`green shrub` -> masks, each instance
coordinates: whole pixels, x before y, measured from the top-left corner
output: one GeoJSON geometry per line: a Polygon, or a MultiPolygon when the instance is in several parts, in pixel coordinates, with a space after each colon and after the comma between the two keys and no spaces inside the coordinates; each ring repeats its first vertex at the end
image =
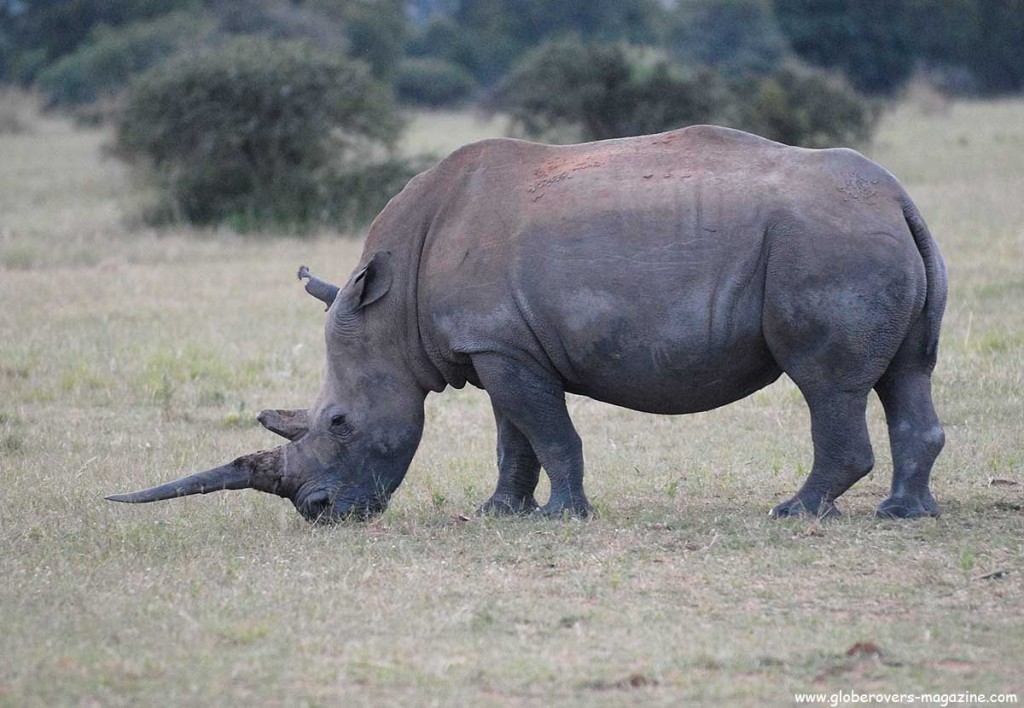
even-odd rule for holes
{"type": "Polygon", "coordinates": [[[685,70],[657,52],[614,45],[585,45],[576,40],[564,40],[543,46],[518,65],[500,84],[491,103],[492,109],[507,112],[522,131],[535,138],[565,137],[593,140],[659,132],[699,123],[718,123],[749,131],[790,144],[815,147],[863,143],[869,141],[877,117],[872,105],[844,84],[819,71],[789,64],[764,77],[727,78],[705,67],[685,70]]]}
{"type": "Polygon", "coordinates": [[[411,178],[434,164],[436,160],[426,156],[408,159],[394,157],[373,163],[354,166],[350,169],[333,174],[325,186],[330,208],[327,213],[331,218],[343,219],[343,226],[349,227],[370,222],[383,208],[389,199],[400,191],[411,178]]]}
{"type": "Polygon", "coordinates": [[[399,99],[403,102],[431,107],[435,107],[455,104],[468,98],[477,90],[478,86],[470,73],[461,67],[441,59],[431,58],[411,58],[403,61],[399,66],[396,84],[399,99]]]}
{"type": "Polygon", "coordinates": [[[721,100],[722,83],[711,70],[701,70],[693,74],[685,74],[657,52],[630,50],[622,45],[584,44],[575,39],[547,43],[529,55],[498,85],[490,107],[508,113],[516,125],[532,137],[548,137],[571,126],[577,128],[584,139],[594,140],[649,133],[712,120],[721,100]]]}
{"type": "Polygon", "coordinates": [[[837,77],[796,65],[787,65],[772,75],[756,80],[747,80],[737,87],[738,103],[738,116],[735,126],[787,144],[809,147],[827,147],[839,145],[859,145],[869,142],[877,121],[878,113],[877,104],[867,101],[837,77]]]}
{"type": "Polygon", "coordinates": [[[128,92],[117,139],[123,154],[146,159],[173,206],[173,212],[195,223],[227,222],[246,227],[270,223],[305,223],[331,220],[342,215],[333,185],[368,165],[388,157],[402,126],[389,91],[371,77],[366,65],[297,41],[277,41],[249,37],[234,39],[220,48],[162,65],[140,78],[128,92]]]}
{"type": "Polygon", "coordinates": [[[126,87],[131,77],[152,67],[196,40],[203,34],[203,21],[192,14],[182,12],[170,14],[152,21],[139,22],[116,29],[102,26],[93,32],[89,40],[72,53],[46,68],[38,75],[38,85],[46,96],[47,107],[79,105],[118,93],[126,87]]]}

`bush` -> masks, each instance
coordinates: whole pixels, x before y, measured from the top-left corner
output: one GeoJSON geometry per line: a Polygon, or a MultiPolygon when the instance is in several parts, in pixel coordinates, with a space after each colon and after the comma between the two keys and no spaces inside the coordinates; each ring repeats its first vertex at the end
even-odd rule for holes
{"type": "Polygon", "coordinates": [[[703,70],[692,76],[685,75],[657,53],[629,50],[621,45],[585,44],[574,39],[547,43],[526,57],[499,85],[490,103],[492,109],[507,112],[517,126],[530,136],[543,138],[571,126],[576,127],[584,139],[595,140],[662,131],[668,128],[712,120],[720,100],[721,83],[711,71],[703,70]]]}
{"type": "Polygon", "coordinates": [[[463,68],[443,60],[434,58],[414,58],[404,60],[399,66],[396,84],[399,99],[403,102],[424,106],[435,107],[455,104],[470,97],[478,87],[471,74],[463,68]]]}
{"type": "Polygon", "coordinates": [[[774,74],[757,80],[747,80],[737,86],[738,112],[734,126],[786,144],[820,148],[841,145],[860,145],[870,142],[879,114],[878,105],[866,100],[837,77],[796,65],[787,65],[774,74]]]}
{"type": "Polygon", "coordinates": [[[81,105],[118,93],[126,87],[131,77],[154,66],[195,40],[202,34],[203,21],[188,13],[174,13],[155,20],[135,23],[115,30],[104,26],[94,31],[89,40],[75,51],[42,71],[38,77],[38,84],[45,95],[48,107],[81,105]]]}
{"type": "Polygon", "coordinates": [[[575,40],[547,44],[525,59],[500,84],[491,103],[492,109],[507,112],[522,131],[533,137],[549,139],[570,127],[578,133],[568,137],[592,140],[659,132],[698,123],[716,122],[752,132],[790,144],[816,147],[862,143],[869,140],[877,116],[871,105],[844,84],[819,71],[788,65],[767,76],[726,79],[706,67],[685,71],[655,52],[626,48],[620,45],[585,45],[575,40]]]}
{"type": "Polygon", "coordinates": [[[220,48],[162,65],[139,79],[129,90],[117,138],[122,153],[148,161],[159,184],[164,187],[176,213],[195,223],[226,221],[246,227],[272,223],[306,223],[331,220],[342,215],[333,185],[359,171],[362,166],[389,154],[402,126],[389,91],[371,77],[367,66],[297,41],[277,42],[249,37],[232,40],[220,48]]]}
{"type": "Polygon", "coordinates": [[[434,164],[437,160],[424,156],[410,159],[394,158],[358,166],[333,175],[325,186],[331,208],[331,215],[344,220],[344,226],[353,226],[371,221],[383,208],[389,199],[400,191],[411,178],[434,164]]]}

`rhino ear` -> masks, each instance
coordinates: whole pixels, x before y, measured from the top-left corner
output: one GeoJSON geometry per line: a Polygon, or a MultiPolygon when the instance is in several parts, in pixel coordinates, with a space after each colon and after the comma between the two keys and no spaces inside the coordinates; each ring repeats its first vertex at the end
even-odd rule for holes
{"type": "Polygon", "coordinates": [[[362,309],[383,297],[391,287],[392,280],[391,257],[390,252],[382,251],[374,254],[364,268],[356,274],[347,290],[352,289],[348,295],[355,309],[362,309]]]}
{"type": "Polygon", "coordinates": [[[289,440],[296,440],[307,433],[310,425],[308,410],[304,409],[289,410],[285,409],[269,410],[263,410],[256,419],[267,429],[289,440]]]}

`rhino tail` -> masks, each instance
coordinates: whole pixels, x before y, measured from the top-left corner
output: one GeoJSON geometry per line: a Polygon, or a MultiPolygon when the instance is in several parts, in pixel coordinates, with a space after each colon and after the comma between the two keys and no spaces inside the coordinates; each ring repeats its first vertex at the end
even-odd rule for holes
{"type": "Polygon", "coordinates": [[[923,315],[925,327],[924,355],[930,366],[936,362],[941,323],[947,300],[948,285],[946,267],[937,244],[918,209],[909,196],[904,192],[901,199],[902,210],[907,224],[912,234],[925,268],[927,288],[923,315]]]}

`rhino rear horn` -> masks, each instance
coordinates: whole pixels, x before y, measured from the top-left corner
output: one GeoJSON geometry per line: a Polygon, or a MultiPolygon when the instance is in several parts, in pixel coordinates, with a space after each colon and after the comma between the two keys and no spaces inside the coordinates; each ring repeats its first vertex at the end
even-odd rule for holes
{"type": "Polygon", "coordinates": [[[308,431],[310,426],[308,409],[268,409],[260,412],[256,419],[261,425],[272,432],[293,441],[305,435],[308,431]]]}
{"type": "Polygon", "coordinates": [[[225,465],[187,476],[178,480],[131,493],[106,496],[106,500],[129,503],[147,503],[198,494],[204,494],[224,490],[253,489],[289,498],[294,490],[287,488],[282,472],[283,453],[280,447],[269,451],[263,451],[240,457],[225,465]]]}
{"type": "Polygon", "coordinates": [[[322,280],[312,275],[306,266],[302,265],[299,269],[297,274],[298,280],[306,279],[305,290],[311,295],[325,303],[327,310],[332,305],[339,291],[339,287],[322,280]]]}

